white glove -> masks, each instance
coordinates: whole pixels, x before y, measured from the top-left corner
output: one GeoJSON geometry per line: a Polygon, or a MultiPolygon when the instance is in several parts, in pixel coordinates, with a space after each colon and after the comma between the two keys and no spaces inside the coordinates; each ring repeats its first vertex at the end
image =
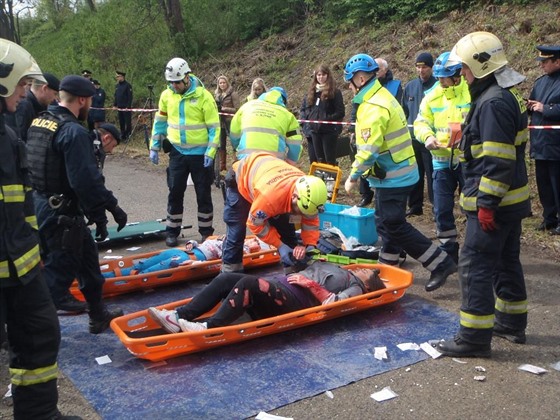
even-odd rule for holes
{"type": "Polygon", "coordinates": [[[440,144],[435,136],[430,136],[426,139],[425,144],[426,149],[431,150],[436,150],[441,147],[441,144],[440,144]]]}
{"type": "Polygon", "coordinates": [[[357,181],[351,179],[350,175],[345,182],[345,191],[348,193],[350,193],[352,189],[356,186],[357,182],[357,181]]]}
{"type": "Polygon", "coordinates": [[[154,165],[158,165],[159,161],[159,158],[158,151],[154,150],[150,150],[150,152],[149,156],[150,160],[154,165]]]}

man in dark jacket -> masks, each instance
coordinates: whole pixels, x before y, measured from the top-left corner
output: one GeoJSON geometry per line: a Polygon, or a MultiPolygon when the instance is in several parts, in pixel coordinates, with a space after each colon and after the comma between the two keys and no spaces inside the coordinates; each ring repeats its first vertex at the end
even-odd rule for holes
{"type": "Polygon", "coordinates": [[[108,236],[106,210],[111,212],[120,230],[126,225],[127,215],[119,206],[112,192],[106,189],[103,178],[97,166],[89,133],[79,122],[86,120],[92,97],[95,92],[92,82],[80,76],[66,76],[60,84],[60,104],[52,106],[35,120],[29,130],[27,146],[29,161],[29,169],[44,261],[44,272],[55,306],[60,310],[78,312],[83,309],[67,291],[76,277],[81,291],[85,297],[89,312],[89,331],[93,334],[101,333],[108,327],[111,320],[123,313],[120,309],[107,310],[102,300],[102,290],[104,279],[100,271],[97,246],[85,222],[85,214],[91,224],[96,224],[96,239],[103,240],[108,236]]]}
{"type": "Polygon", "coordinates": [[[121,138],[126,141],[131,133],[131,119],[132,115],[130,111],[124,109],[131,108],[133,99],[132,85],[125,80],[126,73],[121,71],[116,71],[116,77],[117,83],[115,87],[114,102],[114,108],[119,109],[118,114],[119,122],[121,133],[121,138]]]}
{"type": "MultiPolygon", "coordinates": [[[[543,221],[537,229],[543,231],[550,230],[552,235],[560,235],[560,136],[559,130],[541,129],[531,129],[530,134],[531,139],[530,146],[530,156],[535,159],[536,179],[539,196],[543,209],[543,221]]],[[[546,46],[538,46],[540,65],[545,74],[536,81],[528,101],[528,108],[531,113],[531,125],[560,125],[560,45],[546,46]]]]}
{"type": "Polygon", "coordinates": [[[93,80],[92,82],[95,88],[96,92],[92,99],[92,107],[89,112],[88,117],[88,129],[91,131],[99,126],[105,122],[105,117],[106,117],[104,108],[105,104],[106,96],[106,92],[102,89],[98,80],[93,80]]]}

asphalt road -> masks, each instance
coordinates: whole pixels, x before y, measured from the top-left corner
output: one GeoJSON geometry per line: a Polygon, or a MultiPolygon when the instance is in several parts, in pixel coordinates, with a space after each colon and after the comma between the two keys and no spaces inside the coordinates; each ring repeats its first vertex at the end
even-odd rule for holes
{"type": "MultiPolygon", "coordinates": [[[[273,410],[270,414],[300,419],[360,419],[364,418],[465,419],[558,419],[560,410],[560,373],[550,366],[560,361],[560,270],[558,265],[539,256],[537,251],[523,246],[522,258],[529,296],[529,324],[527,330],[527,344],[519,345],[497,338],[492,343],[492,359],[464,359],[462,364],[450,358],[429,359],[411,366],[380,374],[334,390],[332,400],[322,394],[273,410]],[[398,394],[397,398],[380,403],[373,400],[369,395],[387,386],[398,394]],[[548,373],[537,375],[518,370],[519,366],[528,363],[548,369],[548,373]],[[479,375],[487,376],[483,382],[473,379],[479,375]],[[486,368],[484,373],[476,371],[477,365],[486,368]]],[[[153,167],[146,157],[134,159],[116,155],[108,158],[105,171],[107,185],[116,195],[122,208],[129,214],[129,221],[143,221],[165,217],[167,192],[164,166],[153,167]]],[[[417,262],[408,260],[403,267],[415,273],[415,282],[407,293],[422,297],[447,310],[457,312],[460,300],[460,292],[456,275],[452,276],[444,287],[432,293],[424,292],[424,285],[429,275],[417,262]]],[[[78,414],[87,419],[100,418],[66,377],[60,379],[60,410],[66,414],[78,414]]],[[[195,229],[183,230],[185,239],[200,239],[196,227],[196,212],[193,188],[187,190],[184,224],[192,224],[195,229]]],[[[213,188],[215,234],[226,233],[222,220],[223,200],[219,189],[213,188]]],[[[162,240],[143,244],[143,251],[164,248],[162,240]]],[[[7,369],[2,369],[0,376],[1,390],[8,383],[7,369]]],[[[1,405],[0,418],[10,418],[10,408],[1,405]]],[[[429,237],[434,235],[432,225],[419,226],[429,237]]],[[[6,354],[2,353],[0,358],[6,366],[6,354]]]]}

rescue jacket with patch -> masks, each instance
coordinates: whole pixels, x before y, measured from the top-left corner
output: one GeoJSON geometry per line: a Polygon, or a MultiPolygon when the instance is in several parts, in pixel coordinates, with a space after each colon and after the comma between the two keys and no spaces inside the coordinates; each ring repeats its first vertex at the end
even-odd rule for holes
{"type": "Polygon", "coordinates": [[[212,94],[207,91],[200,80],[192,74],[188,76],[191,84],[188,90],[182,94],[177,94],[170,86],[162,92],[159,102],[159,108],[155,118],[150,145],[151,150],[161,150],[163,141],[166,137],[172,145],[183,155],[205,155],[214,159],[220,144],[220,121],[217,106],[212,94]]]}
{"type": "MultiPolygon", "coordinates": [[[[251,205],[247,225],[252,233],[265,243],[279,248],[282,243],[279,233],[267,220],[279,215],[292,213],[292,198],[295,188],[295,183],[300,177],[305,175],[301,170],[284,161],[266,153],[254,153],[234,163],[232,168],[235,172],[238,191],[251,205]]],[[[316,246],[319,239],[319,216],[309,216],[301,215],[301,237],[304,244],[316,246]]]]}
{"type": "Polygon", "coordinates": [[[303,150],[302,143],[302,137],[299,123],[294,115],[284,107],[280,92],[273,90],[261,95],[258,99],[247,102],[236,112],[231,122],[230,131],[230,138],[234,149],[237,153],[237,157],[240,159],[252,153],[267,152],[281,159],[286,160],[291,163],[297,162],[301,156],[303,150]]]}
{"type": "MultiPolygon", "coordinates": [[[[548,75],[544,75],[537,80],[529,97],[530,100],[534,100],[543,103],[543,112],[531,112],[531,125],[560,125],[560,70],[548,75]]],[[[544,129],[532,129],[530,132],[530,157],[537,160],[560,160],[560,134],[558,130],[544,129]]]]}
{"type": "Polygon", "coordinates": [[[411,138],[407,127],[406,118],[402,108],[394,96],[375,79],[371,79],[354,98],[353,102],[358,104],[356,127],[356,142],[357,152],[352,166],[350,175],[353,180],[357,180],[362,174],[366,174],[370,185],[376,188],[383,188],[404,187],[413,185],[418,181],[419,176],[411,138]]]}
{"type": "Polygon", "coordinates": [[[464,152],[461,156],[462,167],[465,183],[460,196],[460,204],[464,211],[476,211],[481,207],[496,210],[498,217],[516,219],[527,217],[530,211],[528,180],[525,162],[525,150],[528,137],[527,124],[528,120],[525,101],[515,88],[504,89],[497,85],[494,76],[488,79],[479,81],[470,87],[472,102],[470,111],[465,122],[460,148],[464,152]]]}
{"type": "MultiPolygon", "coordinates": [[[[467,115],[470,108],[470,95],[468,85],[462,77],[460,85],[444,88],[438,83],[429,91],[426,94],[420,105],[420,110],[414,124],[414,134],[416,139],[424,144],[430,136],[435,136],[440,144],[445,145],[449,143],[451,131],[448,123],[463,123],[467,115]]],[[[451,147],[444,147],[429,151],[432,155],[433,166],[434,170],[449,169],[452,152],[451,147]]],[[[459,162],[458,152],[454,150],[452,166],[456,166],[459,162]]]]}
{"type": "Polygon", "coordinates": [[[29,183],[25,169],[25,142],[17,140],[17,136],[14,130],[4,124],[4,115],[0,113],[0,288],[27,284],[40,273],[40,259],[37,228],[37,221],[34,210],[31,187],[29,183]]]}

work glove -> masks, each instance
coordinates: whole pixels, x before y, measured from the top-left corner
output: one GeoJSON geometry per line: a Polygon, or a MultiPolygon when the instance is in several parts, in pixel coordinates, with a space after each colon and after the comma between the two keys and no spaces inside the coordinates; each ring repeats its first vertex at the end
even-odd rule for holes
{"type": "Polygon", "coordinates": [[[345,191],[348,193],[350,193],[352,189],[356,186],[356,180],[351,180],[353,179],[349,176],[346,181],[345,184],[345,191]]]}
{"type": "Polygon", "coordinates": [[[214,159],[210,157],[205,155],[204,158],[204,167],[207,168],[212,166],[214,161],[214,159]]]}
{"type": "Polygon", "coordinates": [[[435,136],[430,136],[426,139],[425,144],[426,149],[431,150],[436,150],[440,148],[442,146],[441,145],[435,136]]]}
{"type": "Polygon", "coordinates": [[[118,226],[117,228],[117,232],[119,232],[126,226],[127,222],[127,214],[118,205],[112,210],[110,210],[111,214],[112,214],[114,219],[118,226]]]}
{"type": "Polygon", "coordinates": [[[494,231],[497,227],[495,220],[494,221],[495,211],[491,209],[481,207],[478,210],[478,219],[481,227],[483,231],[488,232],[494,231]]]}
{"type": "Polygon", "coordinates": [[[159,156],[158,151],[154,150],[150,150],[150,152],[149,156],[150,160],[154,165],[158,165],[159,163],[159,156]]]}
{"type": "Polygon", "coordinates": [[[293,251],[292,248],[285,244],[282,244],[279,248],[278,250],[281,257],[281,260],[284,265],[288,266],[292,266],[294,263],[293,254],[292,256],[293,251]]]}
{"type": "Polygon", "coordinates": [[[107,223],[105,222],[96,222],[96,226],[95,237],[96,241],[100,242],[105,240],[108,236],[107,223]]]}

